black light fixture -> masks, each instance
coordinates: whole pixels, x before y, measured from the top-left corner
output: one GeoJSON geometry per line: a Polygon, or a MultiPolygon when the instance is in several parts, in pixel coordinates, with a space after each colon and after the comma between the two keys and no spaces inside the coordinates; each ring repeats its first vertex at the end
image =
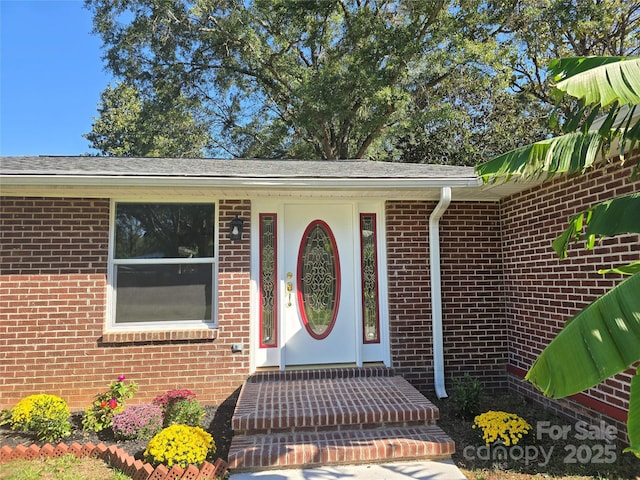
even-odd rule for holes
{"type": "Polygon", "coordinates": [[[244,221],[238,217],[237,213],[235,217],[230,223],[230,232],[229,236],[231,241],[236,242],[242,239],[243,225],[244,221]]]}

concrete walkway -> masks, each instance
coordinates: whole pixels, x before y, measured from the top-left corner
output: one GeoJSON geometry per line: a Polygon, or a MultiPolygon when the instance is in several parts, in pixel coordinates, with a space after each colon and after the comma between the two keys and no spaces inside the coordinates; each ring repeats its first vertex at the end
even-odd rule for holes
{"type": "Polygon", "coordinates": [[[369,465],[340,465],[303,469],[270,470],[232,474],[229,480],[333,480],[338,479],[361,480],[406,480],[410,479],[427,480],[467,480],[451,460],[433,461],[426,460],[424,461],[403,462],[369,465]]]}

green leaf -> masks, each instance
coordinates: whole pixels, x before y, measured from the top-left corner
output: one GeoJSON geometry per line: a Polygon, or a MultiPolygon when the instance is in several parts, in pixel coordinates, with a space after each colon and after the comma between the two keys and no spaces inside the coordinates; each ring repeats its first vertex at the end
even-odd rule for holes
{"type": "Polygon", "coordinates": [[[640,272],[640,262],[632,262],[632,263],[614,268],[598,270],[598,273],[603,274],[613,273],[617,274],[630,275],[640,272]]]}
{"type": "Polygon", "coordinates": [[[556,337],[542,352],[525,377],[546,395],[555,398],[562,398],[579,392],[598,384],[605,379],[627,369],[634,362],[640,360],[640,274],[636,274],[625,280],[590,305],[570,320],[556,337]]]}
{"type": "Polygon", "coordinates": [[[630,404],[627,422],[627,428],[630,446],[624,449],[623,452],[632,452],[640,459],[640,376],[638,370],[636,370],[636,375],[632,378],[630,390],[630,404]]]}
{"type": "Polygon", "coordinates": [[[550,71],[556,80],[560,80],[554,87],[578,99],[584,99],[585,104],[606,106],[616,102],[620,104],[640,104],[640,58],[628,57],[573,57],[563,59],[551,65],[550,71]]]}
{"type": "Polygon", "coordinates": [[[586,133],[575,132],[545,140],[510,151],[476,167],[476,173],[486,182],[501,179],[506,181],[515,175],[530,178],[549,177],[558,173],[570,173],[581,172],[596,162],[600,156],[600,152],[607,146],[609,139],[596,131],[590,131],[586,133]]]}
{"type": "Polygon", "coordinates": [[[592,249],[595,243],[596,238],[626,233],[640,233],[640,194],[636,193],[600,203],[572,217],[566,230],[552,243],[552,247],[561,258],[566,258],[569,245],[574,240],[585,240],[587,249],[592,249]],[[586,231],[584,231],[584,225],[586,225],[586,231]]]}

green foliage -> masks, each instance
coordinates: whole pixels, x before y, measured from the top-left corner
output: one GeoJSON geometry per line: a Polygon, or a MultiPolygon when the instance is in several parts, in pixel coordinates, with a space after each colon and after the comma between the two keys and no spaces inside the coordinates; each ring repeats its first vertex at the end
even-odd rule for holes
{"type": "Polygon", "coordinates": [[[164,419],[164,425],[180,424],[192,426],[200,426],[205,413],[204,409],[197,400],[183,400],[174,402],[166,409],[164,419]]]}
{"type": "Polygon", "coordinates": [[[70,412],[68,407],[65,401],[57,396],[45,394],[35,394],[27,397],[19,401],[11,411],[11,416],[10,423],[13,430],[25,431],[34,433],[38,440],[53,442],[67,436],[71,433],[70,412]]]}
{"type": "Polygon", "coordinates": [[[594,249],[596,239],[632,232],[640,232],[640,194],[625,195],[599,204],[572,217],[569,222],[569,227],[551,244],[560,258],[566,258],[569,246],[572,241],[584,240],[586,249],[594,249]]]}
{"type": "Polygon", "coordinates": [[[580,392],[619,372],[624,371],[632,364],[640,359],[640,297],[637,292],[640,291],[640,274],[636,274],[625,280],[592,303],[569,321],[552,342],[539,356],[525,377],[549,397],[560,398],[580,392]]]}
{"type": "MultiPolygon", "coordinates": [[[[140,103],[131,102],[133,116],[123,106],[113,120],[97,121],[92,144],[102,152],[147,155],[140,143],[173,143],[170,149],[152,148],[153,152],[183,150],[168,132],[187,139],[186,148],[201,146],[190,133],[208,127],[207,150],[228,156],[280,158],[373,158],[415,162],[471,164],[545,137],[553,98],[544,66],[553,58],[570,55],[633,55],[640,51],[640,3],[636,0],[609,0],[605,2],[568,2],[564,0],[523,0],[519,2],[374,0],[363,2],[357,0],[304,2],[287,0],[231,2],[212,0],[165,0],[160,9],[157,0],[85,0],[94,17],[94,30],[103,40],[107,68],[140,96],[140,103]]],[[[575,104],[564,102],[561,117],[575,104]]]]}
{"type": "MultiPolygon", "coordinates": [[[[635,109],[640,103],[640,58],[566,58],[553,63],[551,67],[557,92],[565,92],[581,101],[579,108],[568,112],[563,130],[571,133],[509,152],[476,169],[485,180],[508,179],[514,175],[525,177],[551,176],[560,173],[575,173],[604,164],[614,140],[618,140],[620,159],[624,160],[625,148],[632,151],[640,140],[640,117],[635,109]],[[609,110],[599,119],[600,110],[609,105],[609,110]]],[[[547,395],[561,398],[594,386],[611,376],[624,371],[640,359],[638,347],[640,340],[640,275],[637,271],[637,261],[620,267],[600,270],[604,272],[616,271],[633,274],[568,321],[563,329],[541,354],[525,377],[547,395]]],[[[561,258],[566,257],[569,241],[584,240],[587,248],[593,248],[596,238],[624,233],[640,233],[638,195],[629,195],[598,204],[571,218],[568,229],[552,244],[561,258]]],[[[635,374],[632,383],[627,425],[631,446],[628,450],[640,457],[640,402],[635,374]]]]}
{"type": "Polygon", "coordinates": [[[193,465],[200,466],[206,459],[209,454],[215,453],[216,447],[211,435],[199,427],[195,427],[184,425],[172,425],[163,430],[151,439],[144,453],[145,460],[153,465],[164,464],[170,468],[174,465],[178,465],[185,468],[189,465],[193,465]]]}
{"type": "Polygon", "coordinates": [[[96,395],[95,399],[85,412],[82,423],[84,429],[99,432],[112,426],[112,420],[115,415],[123,411],[126,400],[131,399],[137,390],[137,386],[134,382],[126,383],[124,376],[120,376],[117,381],[111,383],[107,391],[96,395]]]}
{"type": "Polygon", "coordinates": [[[456,415],[461,418],[472,418],[478,413],[480,404],[480,398],[482,391],[482,387],[479,381],[467,374],[462,377],[458,377],[453,380],[453,389],[451,397],[456,415]]]}
{"type": "MultiPolygon", "coordinates": [[[[380,158],[393,155],[395,142],[423,125],[424,115],[445,126],[447,120],[436,113],[453,101],[432,89],[455,79],[464,68],[481,73],[486,81],[499,71],[512,47],[503,45],[513,8],[509,3],[493,3],[489,9],[484,1],[448,2],[387,1],[297,2],[288,0],[233,2],[168,0],[159,9],[152,0],[117,2],[106,0],[86,0],[94,18],[94,28],[104,42],[108,67],[116,77],[135,87],[159,105],[164,101],[162,92],[179,85],[181,98],[189,101],[211,127],[214,147],[231,156],[321,158],[380,158]]],[[[481,102],[473,104],[478,108],[487,97],[480,94],[481,102]]],[[[488,91],[479,84],[475,92],[488,91]]]]}
{"type": "Polygon", "coordinates": [[[196,395],[193,391],[186,389],[174,389],[157,396],[152,402],[161,407],[164,418],[164,427],[174,424],[183,424],[193,426],[199,426],[205,414],[204,409],[196,399],[196,395]]]}
{"type": "Polygon", "coordinates": [[[165,95],[145,93],[126,83],[119,83],[116,87],[108,86],[101,95],[101,101],[98,109],[99,117],[94,119],[91,132],[84,135],[91,147],[99,151],[100,155],[158,157],[200,157],[204,155],[210,142],[208,127],[204,122],[198,120],[194,104],[177,93],[165,95]]]}

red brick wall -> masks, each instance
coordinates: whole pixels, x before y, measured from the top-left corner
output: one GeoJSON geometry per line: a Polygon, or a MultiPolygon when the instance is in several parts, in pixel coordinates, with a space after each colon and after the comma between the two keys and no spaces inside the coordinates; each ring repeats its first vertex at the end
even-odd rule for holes
{"type": "MultiPolygon", "coordinates": [[[[501,203],[505,278],[505,291],[509,321],[509,371],[517,377],[524,375],[540,352],[555,336],[567,320],[616,284],[622,278],[617,275],[599,275],[596,270],[612,265],[638,260],[640,247],[638,235],[626,235],[602,241],[591,251],[586,251],[581,244],[572,246],[567,259],[560,261],[551,247],[551,242],[566,228],[569,217],[596,203],[620,195],[640,190],[640,182],[630,182],[631,167],[621,168],[614,164],[606,168],[567,178],[561,178],[507,198],[501,203]]],[[[632,372],[628,371],[582,394],[577,400],[623,418],[628,405],[629,382],[632,372]]],[[[517,381],[512,380],[514,387],[520,389],[517,381]]]]}
{"type": "Polygon", "coordinates": [[[507,389],[506,366],[508,353],[508,335],[503,292],[503,280],[499,205],[492,203],[452,202],[440,221],[441,265],[443,308],[443,331],[446,374],[448,393],[451,394],[450,378],[468,374],[482,382],[484,388],[490,391],[507,389]]]}
{"type": "MultiPolygon", "coordinates": [[[[451,387],[451,379],[468,373],[481,381],[487,390],[506,389],[507,328],[503,302],[499,219],[499,205],[492,203],[458,203],[454,200],[440,221],[442,291],[443,301],[443,334],[447,388],[451,387]]],[[[433,363],[430,276],[428,234],[428,220],[436,202],[388,202],[386,208],[391,349],[393,366],[412,383],[423,390],[433,390],[433,363]]]]}
{"type": "Polygon", "coordinates": [[[125,375],[140,385],[136,401],[147,401],[170,388],[191,388],[204,403],[219,403],[240,386],[249,369],[248,352],[231,354],[231,343],[249,344],[249,224],[242,243],[229,243],[226,226],[235,213],[249,219],[250,207],[249,201],[224,201],[220,203],[219,326],[215,340],[212,332],[176,332],[156,334],[103,334],[105,321],[107,256],[109,224],[109,201],[105,199],[51,199],[3,197],[0,204],[0,353],[0,408],[9,408],[26,395],[37,393],[55,393],[66,399],[72,409],[85,408],[96,393],[103,390],[119,375],[125,375]]]}

